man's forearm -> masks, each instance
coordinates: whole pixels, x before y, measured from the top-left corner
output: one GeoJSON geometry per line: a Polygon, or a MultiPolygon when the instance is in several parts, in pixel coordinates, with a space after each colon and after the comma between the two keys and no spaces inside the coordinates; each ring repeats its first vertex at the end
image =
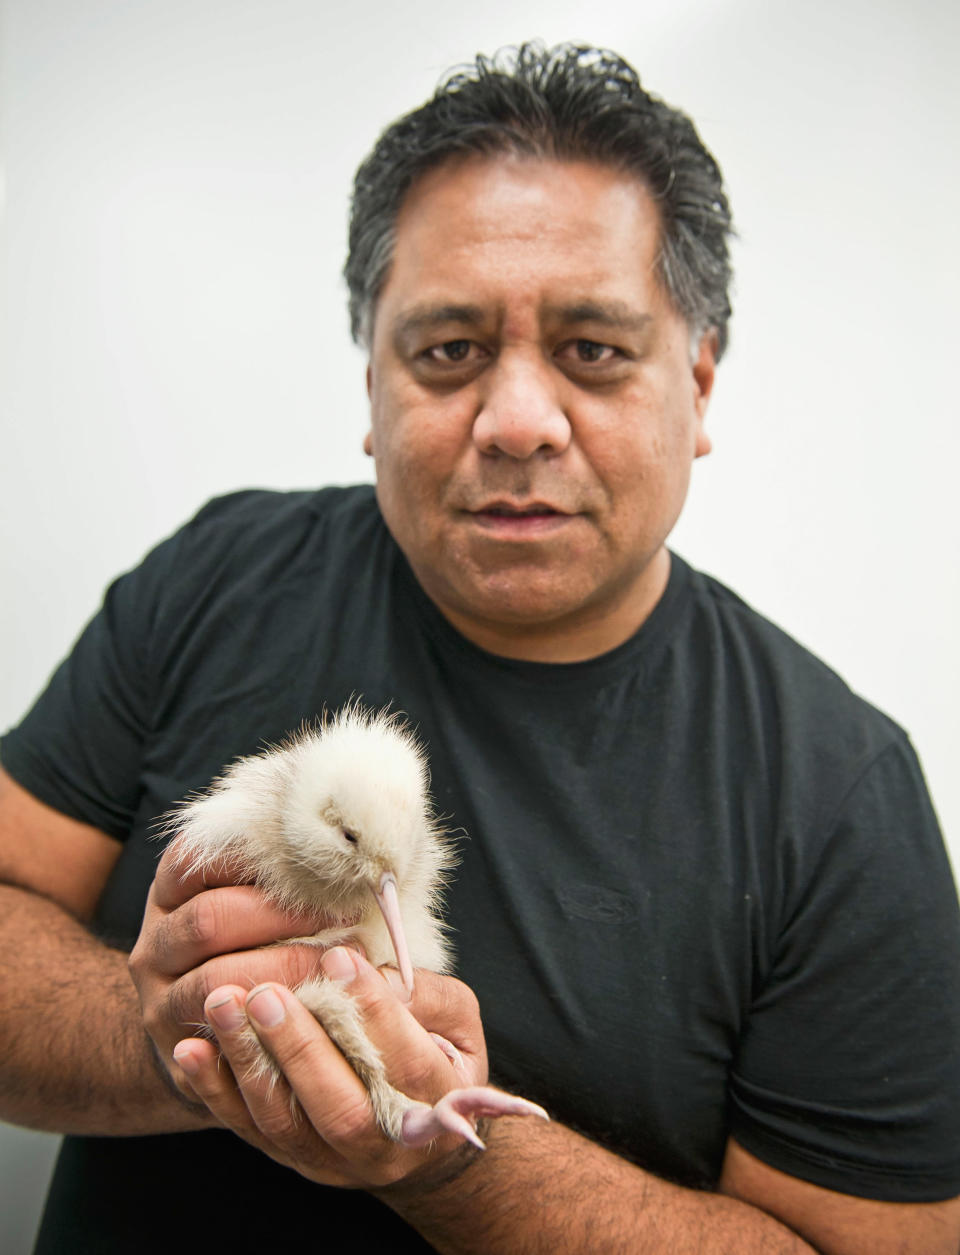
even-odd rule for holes
{"type": "Polygon", "coordinates": [[[675,1186],[637,1168],[560,1125],[504,1120],[489,1124],[486,1152],[477,1154],[460,1174],[427,1188],[408,1182],[376,1192],[379,1197],[412,1225],[443,1255],[581,1255],[586,1252],[686,1255],[810,1255],[815,1250],[767,1213],[734,1199],[675,1186]]]}
{"type": "Polygon", "coordinates": [[[127,970],[127,955],[102,944],[61,907],[33,893],[6,885],[0,888],[0,1119],[48,1131],[111,1135],[136,1135],[210,1127],[213,1122],[208,1113],[194,1113],[162,1078],[143,1029],[137,996],[127,970]]]}

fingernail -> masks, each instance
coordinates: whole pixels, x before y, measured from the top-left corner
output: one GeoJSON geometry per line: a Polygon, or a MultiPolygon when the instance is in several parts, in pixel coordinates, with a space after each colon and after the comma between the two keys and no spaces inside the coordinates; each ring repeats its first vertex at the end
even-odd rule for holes
{"type": "Polygon", "coordinates": [[[192,1077],[198,1074],[199,1070],[199,1064],[186,1045],[180,1042],[173,1050],[173,1056],[174,1060],[180,1067],[186,1075],[192,1077]]]}
{"type": "Polygon", "coordinates": [[[357,969],[349,950],[345,947],[337,946],[325,952],[321,961],[324,972],[327,977],[342,984],[347,984],[354,980],[357,974],[357,969]]]}
{"type": "Polygon", "coordinates": [[[217,1002],[207,1003],[206,1012],[214,1027],[226,1031],[235,1031],[244,1025],[245,1017],[233,994],[217,1002]]]}
{"type": "Polygon", "coordinates": [[[265,1028],[272,1028],[282,1022],[285,1017],[285,1008],[282,1001],[270,986],[254,991],[249,997],[246,1004],[247,1010],[256,1023],[265,1028]]]}

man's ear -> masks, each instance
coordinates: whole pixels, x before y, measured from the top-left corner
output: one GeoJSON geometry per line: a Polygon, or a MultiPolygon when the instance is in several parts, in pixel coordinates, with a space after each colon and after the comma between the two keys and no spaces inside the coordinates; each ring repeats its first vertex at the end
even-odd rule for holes
{"type": "Polygon", "coordinates": [[[695,457],[705,456],[712,450],[712,442],[705,428],[705,418],[715,379],[718,338],[715,329],[710,329],[701,336],[692,365],[692,374],[694,390],[693,401],[697,416],[697,425],[695,445],[695,457]]]}
{"type": "MultiPolygon", "coordinates": [[[[372,429],[365,434],[363,442],[363,450],[366,455],[370,457],[374,456],[373,447],[372,429]]],[[[366,387],[368,399],[372,401],[372,369],[369,362],[366,369],[366,387]]]]}
{"type": "Polygon", "coordinates": [[[716,329],[710,329],[701,336],[692,360],[692,372],[695,390],[694,402],[701,419],[703,418],[712,392],[716,370],[716,358],[718,343],[716,329]]]}

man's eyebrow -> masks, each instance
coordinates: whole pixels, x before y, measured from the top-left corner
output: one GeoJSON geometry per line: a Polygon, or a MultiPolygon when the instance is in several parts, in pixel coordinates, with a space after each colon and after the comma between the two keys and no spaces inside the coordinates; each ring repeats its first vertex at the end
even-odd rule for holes
{"type": "MultiPolygon", "coordinates": [[[[488,314],[481,306],[468,304],[427,302],[415,305],[397,316],[392,326],[392,338],[395,345],[404,346],[424,332],[452,324],[470,327],[482,326],[488,314]]],[[[638,310],[624,301],[585,298],[566,305],[549,305],[542,311],[548,320],[563,323],[592,323],[621,330],[636,332],[643,330],[653,321],[653,315],[638,310]]]]}
{"type": "Polygon", "coordinates": [[[394,343],[405,343],[411,338],[431,328],[453,323],[474,327],[480,325],[484,319],[484,312],[479,306],[449,303],[450,304],[419,304],[400,314],[394,321],[392,332],[394,343]]]}
{"type": "Polygon", "coordinates": [[[626,303],[618,300],[604,301],[585,299],[569,305],[551,306],[545,311],[549,317],[563,323],[593,323],[633,331],[640,331],[653,321],[653,315],[638,310],[626,303]]]}

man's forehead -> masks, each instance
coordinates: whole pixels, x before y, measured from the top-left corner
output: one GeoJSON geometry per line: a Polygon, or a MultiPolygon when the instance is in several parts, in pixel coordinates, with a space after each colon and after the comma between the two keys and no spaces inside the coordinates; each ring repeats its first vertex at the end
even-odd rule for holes
{"type": "Polygon", "coordinates": [[[505,153],[473,154],[445,160],[420,174],[406,191],[399,206],[394,226],[394,249],[404,240],[407,247],[423,248],[432,255],[436,244],[455,245],[467,221],[474,232],[488,230],[495,236],[501,231],[518,239],[536,239],[558,224],[596,231],[612,217],[629,219],[633,228],[658,243],[663,225],[660,209],[647,184],[639,175],[607,162],[505,153]],[[437,219],[444,222],[444,234],[438,242],[437,219]]]}
{"type": "Polygon", "coordinates": [[[643,184],[632,175],[599,162],[478,155],[445,163],[426,173],[410,191],[396,223],[392,260],[375,314],[395,343],[413,340],[434,329],[483,327],[490,332],[510,321],[516,326],[586,324],[632,332],[649,322],[659,306],[660,213],[643,184]]]}

